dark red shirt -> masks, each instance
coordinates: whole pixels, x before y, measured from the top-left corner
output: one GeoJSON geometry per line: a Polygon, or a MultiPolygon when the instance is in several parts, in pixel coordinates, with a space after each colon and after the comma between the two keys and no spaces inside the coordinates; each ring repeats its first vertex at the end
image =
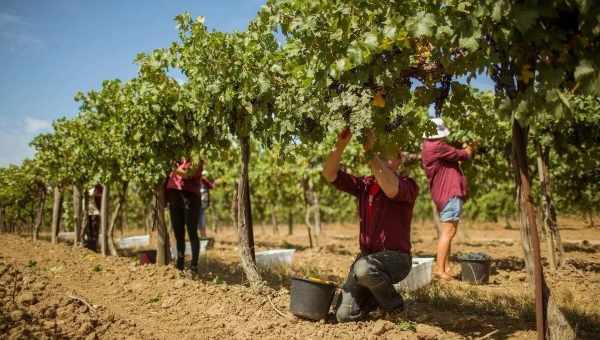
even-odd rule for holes
{"type": "Polygon", "coordinates": [[[469,159],[469,155],[465,150],[454,148],[441,139],[435,139],[433,140],[425,140],[422,146],[421,161],[429,182],[429,187],[432,198],[439,212],[441,212],[448,201],[453,197],[459,197],[465,200],[468,198],[468,183],[459,165],[459,161],[465,161],[469,159]]]}
{"type": "Polygon", "coordinates": [[[211,181],[209,180],[205,177],[201,177],[201,181],[202,185],[206,187],[206,188],[210,190],[214,189],[215,184],[214,181],[211,181]]]}
{"type": "MultiPolygon", "coordinates": [[[[167,184],[167,189],[170,189],[191,192],[195,194],[200,195],[200,189],[202,178],[202,167],[199,167],[192,176],[188,178],[184,178],[175,171],[172,171],[169,177],[167,184]]],[[[186,160],[184,160],[177,163],[177,169],[184,172],[189,170],[192,165],[192,163],[186,160]]]]}
{"type": "Polygon", "coordinates": [[[359,242],[362,253],[372,253],[387,250],[395,250],[407,253],[411,253],[411,240],[410,242],[412,212],[418,192],[418,187],[415,181],[409,177],[399,176],[399,187],[398,194],[392,199],[388,198],[383,191],[374,187],[379,186],[373,176],[356,177],[340,170],[333,184],[336,188],[355,196],[358,200],[358,212],[360,220],[360,229],[359,242]]]}

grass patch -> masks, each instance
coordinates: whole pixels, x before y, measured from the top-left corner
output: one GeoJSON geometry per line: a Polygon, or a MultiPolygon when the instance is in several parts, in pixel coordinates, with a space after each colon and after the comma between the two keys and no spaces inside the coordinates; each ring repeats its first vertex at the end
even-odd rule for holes
{"type": "Polygon", "coordinates": [[[35,268],[37,265],[37,261],[33,260],[30,260],[27,264],[26,266],[29,268],[35,268]]]}
{"type": "MultiPolygon", "coordinates": [[[[462,314],[472,314],[482,318],[489,317],[488,320],[497,319],[500,324],[511,324],[516,327],[516,322],[521,320],[532,325],[535,321],[535,308],[532,296],[526,291],[513,290],[509,292],[489,291],[476,286],[464,285],[441,285],[435,282],[431,285],[406,295],[417,303],[423,303],[431,306],[438,310],[445,310],[462,314]]],[[[557,298],[557,302],[569,323],[577,333],[578,338],[587,339],[594,335],[600,334],[600,314],[590,307],[589,302],[577,301],[569,291],[557,290],[552,294],[557,298]]]]}
{"type": "Polygon", "coordinates": [[[300,273],[303,277],[307,278],[310,277],[320,279],[324,279],[328,276],[318,267],[314,266],[304,266],[300,268],[300,273]]]}
{"type": "Polygon", "coordinates": [[[93,273],[94,272],[101,272],[103,269],[101,265],[97,264],[92,268],[93,273]]]}
{"type": "Polygon", "coordinates": [[[160,301],[161,298],[160,295],[156,295],[156,296],[148,300],[148,304],[156,303],[160,301]]]}
{"type": "Polygon", "coordinates": [[[533,298],[526,294],[517,292],[514,296],[481,290],[474,286],[441,285],[434,282],[432,285],[416,291],[412,293],[415,301],[429,304],[437,309],[450,310],[460,312],[468,311],[477,314],[484,314],[492,316],[502,316],[517,319],[521,319],[530,322],[535,320],[534,307],[532,303],[533,298]]]}
{"type": "Polygon", "coordinates": [[[401,320],[397,322],[396,321],[396,325],[400,331],[409,331],[416,332],[416,322],[415,322],[408,320],[401,320]]]}
{"type": "Polygon", "coordinates": [[[294,275],[293,274],[289,266],[290,265],[278,264],[280,265],[275,264],[269,267],[259,267],[259,271],[262,273],[272,277],[273,278],[278,279],[278,281],[282,281],[287,280],[290,276],[294,275]]]}
{"type": "Polygon", "coordinates": [[[280,244],[280,248],[287,249],[293,249],[302,250],[306,248],[295,244],[293,244],[291,243],[286,240],[283,240],[280,244]]]}

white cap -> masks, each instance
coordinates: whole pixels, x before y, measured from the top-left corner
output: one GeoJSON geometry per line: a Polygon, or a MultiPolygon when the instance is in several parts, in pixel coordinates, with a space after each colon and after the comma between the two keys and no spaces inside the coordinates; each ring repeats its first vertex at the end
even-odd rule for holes
{"type": "Polygon", "coordinates": [[[433,118],[429,119],[436,125],[437,134],[429,136],[425,133],[423,134],[423,138],[430,139],[438,139],[447,137],[450,133],[450,131],[445,125],[442,119],[440,118],[433,118]]]}

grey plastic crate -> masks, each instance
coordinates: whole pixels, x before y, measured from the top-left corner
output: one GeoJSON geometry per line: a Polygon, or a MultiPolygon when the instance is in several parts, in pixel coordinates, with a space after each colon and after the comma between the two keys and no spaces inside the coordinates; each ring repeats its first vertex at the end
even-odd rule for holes
{"type": "MultiPolygon", "coordinates": [[[[206,251],[209,241],[208,239],[202,239],[199,241],[200,243],[199,255],[202,255],[206,253],[206,251]]],[[[192,255],[191,250],[191,244],[190,242],[186,242],[185,254],[186,256],[190,256],[192,255]]],[[[171,255],[172,259],[175,259],[177,255],[177,250],[175,245],[171,245],[171,255]]]]}
{"type": "Polygon", "coordinates": [[[291,266],[294,253],[296,249],[273,249],[265,251],[256,252],[255,256],[257,265],[262,267],[283,266],[291,266]]]}
{"type": "Polygon", "coordinates": [[[399,291],[412,291],[418,289],[427,285],[431,282],[432,278],[432,270],[434,258],[430,257],[413,257],[412,262],[412,268],[409,274],[405,279],[398,283],[393,286],[399,291]]]}

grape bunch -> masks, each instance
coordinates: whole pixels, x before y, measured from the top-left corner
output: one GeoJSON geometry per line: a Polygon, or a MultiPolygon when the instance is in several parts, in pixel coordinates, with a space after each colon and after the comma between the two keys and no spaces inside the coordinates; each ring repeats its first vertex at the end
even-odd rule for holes
{"type": "Polygon", "coordinates": [[[389,122],[385,125],[385,131],[389,133],[394,131],[395,130],[401,125],[404,120],[404,118],[402,115],[398,115],[395,117],[389,122]]]}
{"type": "Polygon", "coordinates": [[[343,119],[346,125],[347,126],[351,126],[351,120],[350,113],[351,115],[351,110],[350,108],[346,108],[342,113],[343,119]]]}
{"type": "Polygon", "coordinates": [[[481,252],[477,252],[473,253],[466,253],[458,255],[457,257],[459,260],[470,261],[488,261],[492,259],[491,256],[481,252]]]}

